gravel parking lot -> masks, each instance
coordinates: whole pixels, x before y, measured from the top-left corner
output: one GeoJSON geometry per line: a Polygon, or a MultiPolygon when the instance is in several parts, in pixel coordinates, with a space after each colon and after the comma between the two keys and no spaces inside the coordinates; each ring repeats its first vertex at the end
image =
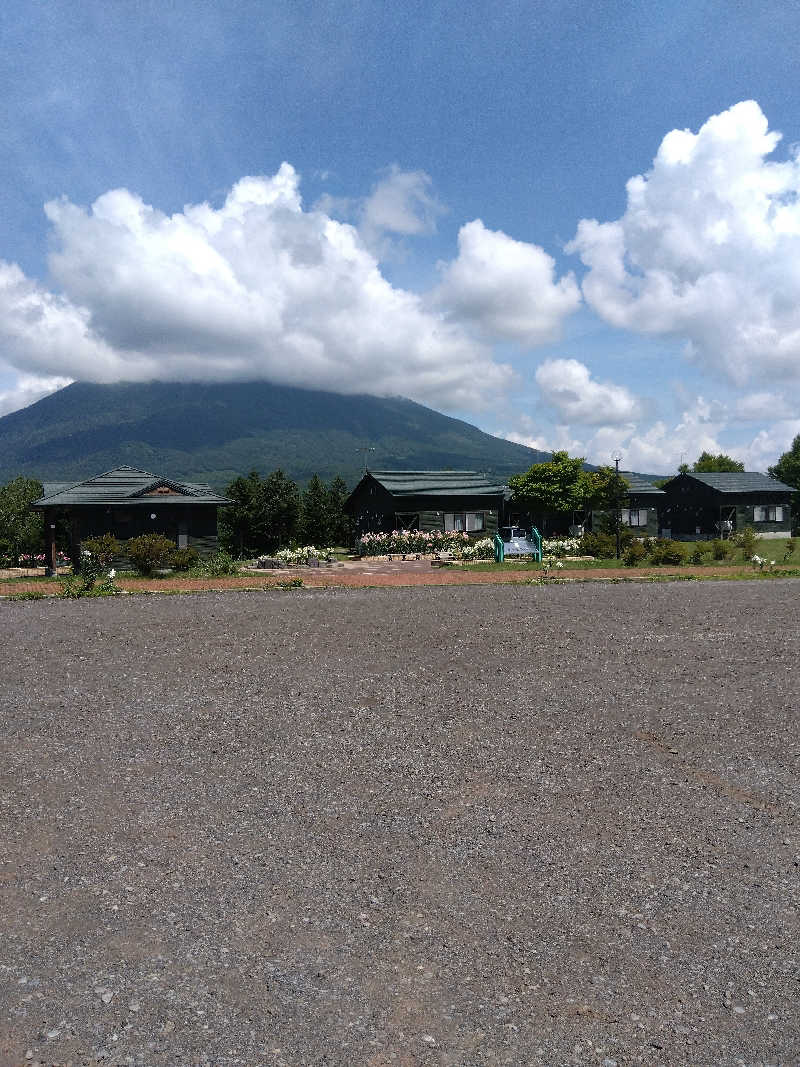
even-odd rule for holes
{"type": "Polygon", "coordinates": [[[353,1065],[768,1064],[800,1064],[800,1000],[797,583],[777,580],[678,584],[332,589],[0,604],[0,776],[0,1064],[353,1065]]]}

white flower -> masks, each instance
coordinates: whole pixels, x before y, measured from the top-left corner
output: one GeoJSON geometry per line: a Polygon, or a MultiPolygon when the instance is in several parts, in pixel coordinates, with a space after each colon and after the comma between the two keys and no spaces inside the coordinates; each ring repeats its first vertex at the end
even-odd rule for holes
{"type": "Polygon", "coordinates": [[[108,579],[112,581],[114,580],[116,576],[116,572],[114,568],[112,568],[108,573],[108,579]]]}

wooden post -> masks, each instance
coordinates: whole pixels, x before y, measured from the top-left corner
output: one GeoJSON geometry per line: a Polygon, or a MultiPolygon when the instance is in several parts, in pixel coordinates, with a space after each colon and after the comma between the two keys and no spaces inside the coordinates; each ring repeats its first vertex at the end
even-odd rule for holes
{"type": "Polygon", "coordinates": [[[57,560],[55,534],[55,513],[49,510],[45,510],[44,515],[45,551],[45,576],[51,577],[57,574],[57,560]]]}

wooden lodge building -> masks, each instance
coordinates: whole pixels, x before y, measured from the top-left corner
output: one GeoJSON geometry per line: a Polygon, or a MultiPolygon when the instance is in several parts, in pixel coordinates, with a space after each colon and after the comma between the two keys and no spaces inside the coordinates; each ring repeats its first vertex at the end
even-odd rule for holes
{"type": "MultiPolygon", "coordinates": [[[[621,524],[630,528],[636,537],[643,538],[648,537],[655,538],[660,536],[661,514],[666,497],[664,491],[639,474],[621,471],[619,475],[620,481],[624,483],[624,491],[620,516],[621,524]]],[[[590,519],[590,528],[594,530],[598,529],[598,521],[604,512],[600,510],[593,510],[590,519]]]]}
{"type": "Polygon", "coordinates": [[[714,473],[683,473],[663,485],[664,497],[661,519],[662,536],[686,541],[726,536],[749,525],[760,538],[787,538],[791,536],[791,510],[792,496],[797,490],[765,474],[750,472],[718,472],[714,473]]]}
{"type": "Polygon", "coordinates": [[[123,545],[127,540],[145,533],[161,533],[179,548],[195,547],[202,556],[211,554],[218,549],[217,518],[218,508],[231,503],[227,498],[217,495],[207,484],[183,483],[128,466],[123,466],[77,483],[45,483],[42,496],[31,507],[43,513],[48,571],[55,570],[55,528],[57,519],[66,519],[70,532],[70,554],[74,566],[79,566],[82,541],[111,532],[123,545]]]}
{"type": "Polygon", "coordinates": [[[487,475],[469,471],[367,471],[344,503],[344,510],[351,518],[356,539],[366,532],[389,532],[396,529],[431,531],[464,531],[477,538],[494,536],[500,525],[509,491],[505,484],[487,475]]]}

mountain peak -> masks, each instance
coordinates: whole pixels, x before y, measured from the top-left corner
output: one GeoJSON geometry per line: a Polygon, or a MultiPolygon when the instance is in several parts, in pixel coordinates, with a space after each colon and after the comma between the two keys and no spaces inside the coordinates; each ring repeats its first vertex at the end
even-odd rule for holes
{"type": "Polygon", "coordinates": [[[77,382],[0,419],[0,485],[20,474],[49,481],[79,479],[121,466],[158,471],[175,478],[208,482],[220,488],[237,476],[255,469],[265,473],[277,468],[303,483],[315,472],[326,481],[340,473],[351,486],[363,473],[364,449],[369,449],[370,468],[389,470],[431,469],[478,470],[508,477],[551,455],[490,435],[467,423],[404,398],[349,395],[257,382],[231,383],[178,383],[158,382],[103,385],[77,382]]]}

